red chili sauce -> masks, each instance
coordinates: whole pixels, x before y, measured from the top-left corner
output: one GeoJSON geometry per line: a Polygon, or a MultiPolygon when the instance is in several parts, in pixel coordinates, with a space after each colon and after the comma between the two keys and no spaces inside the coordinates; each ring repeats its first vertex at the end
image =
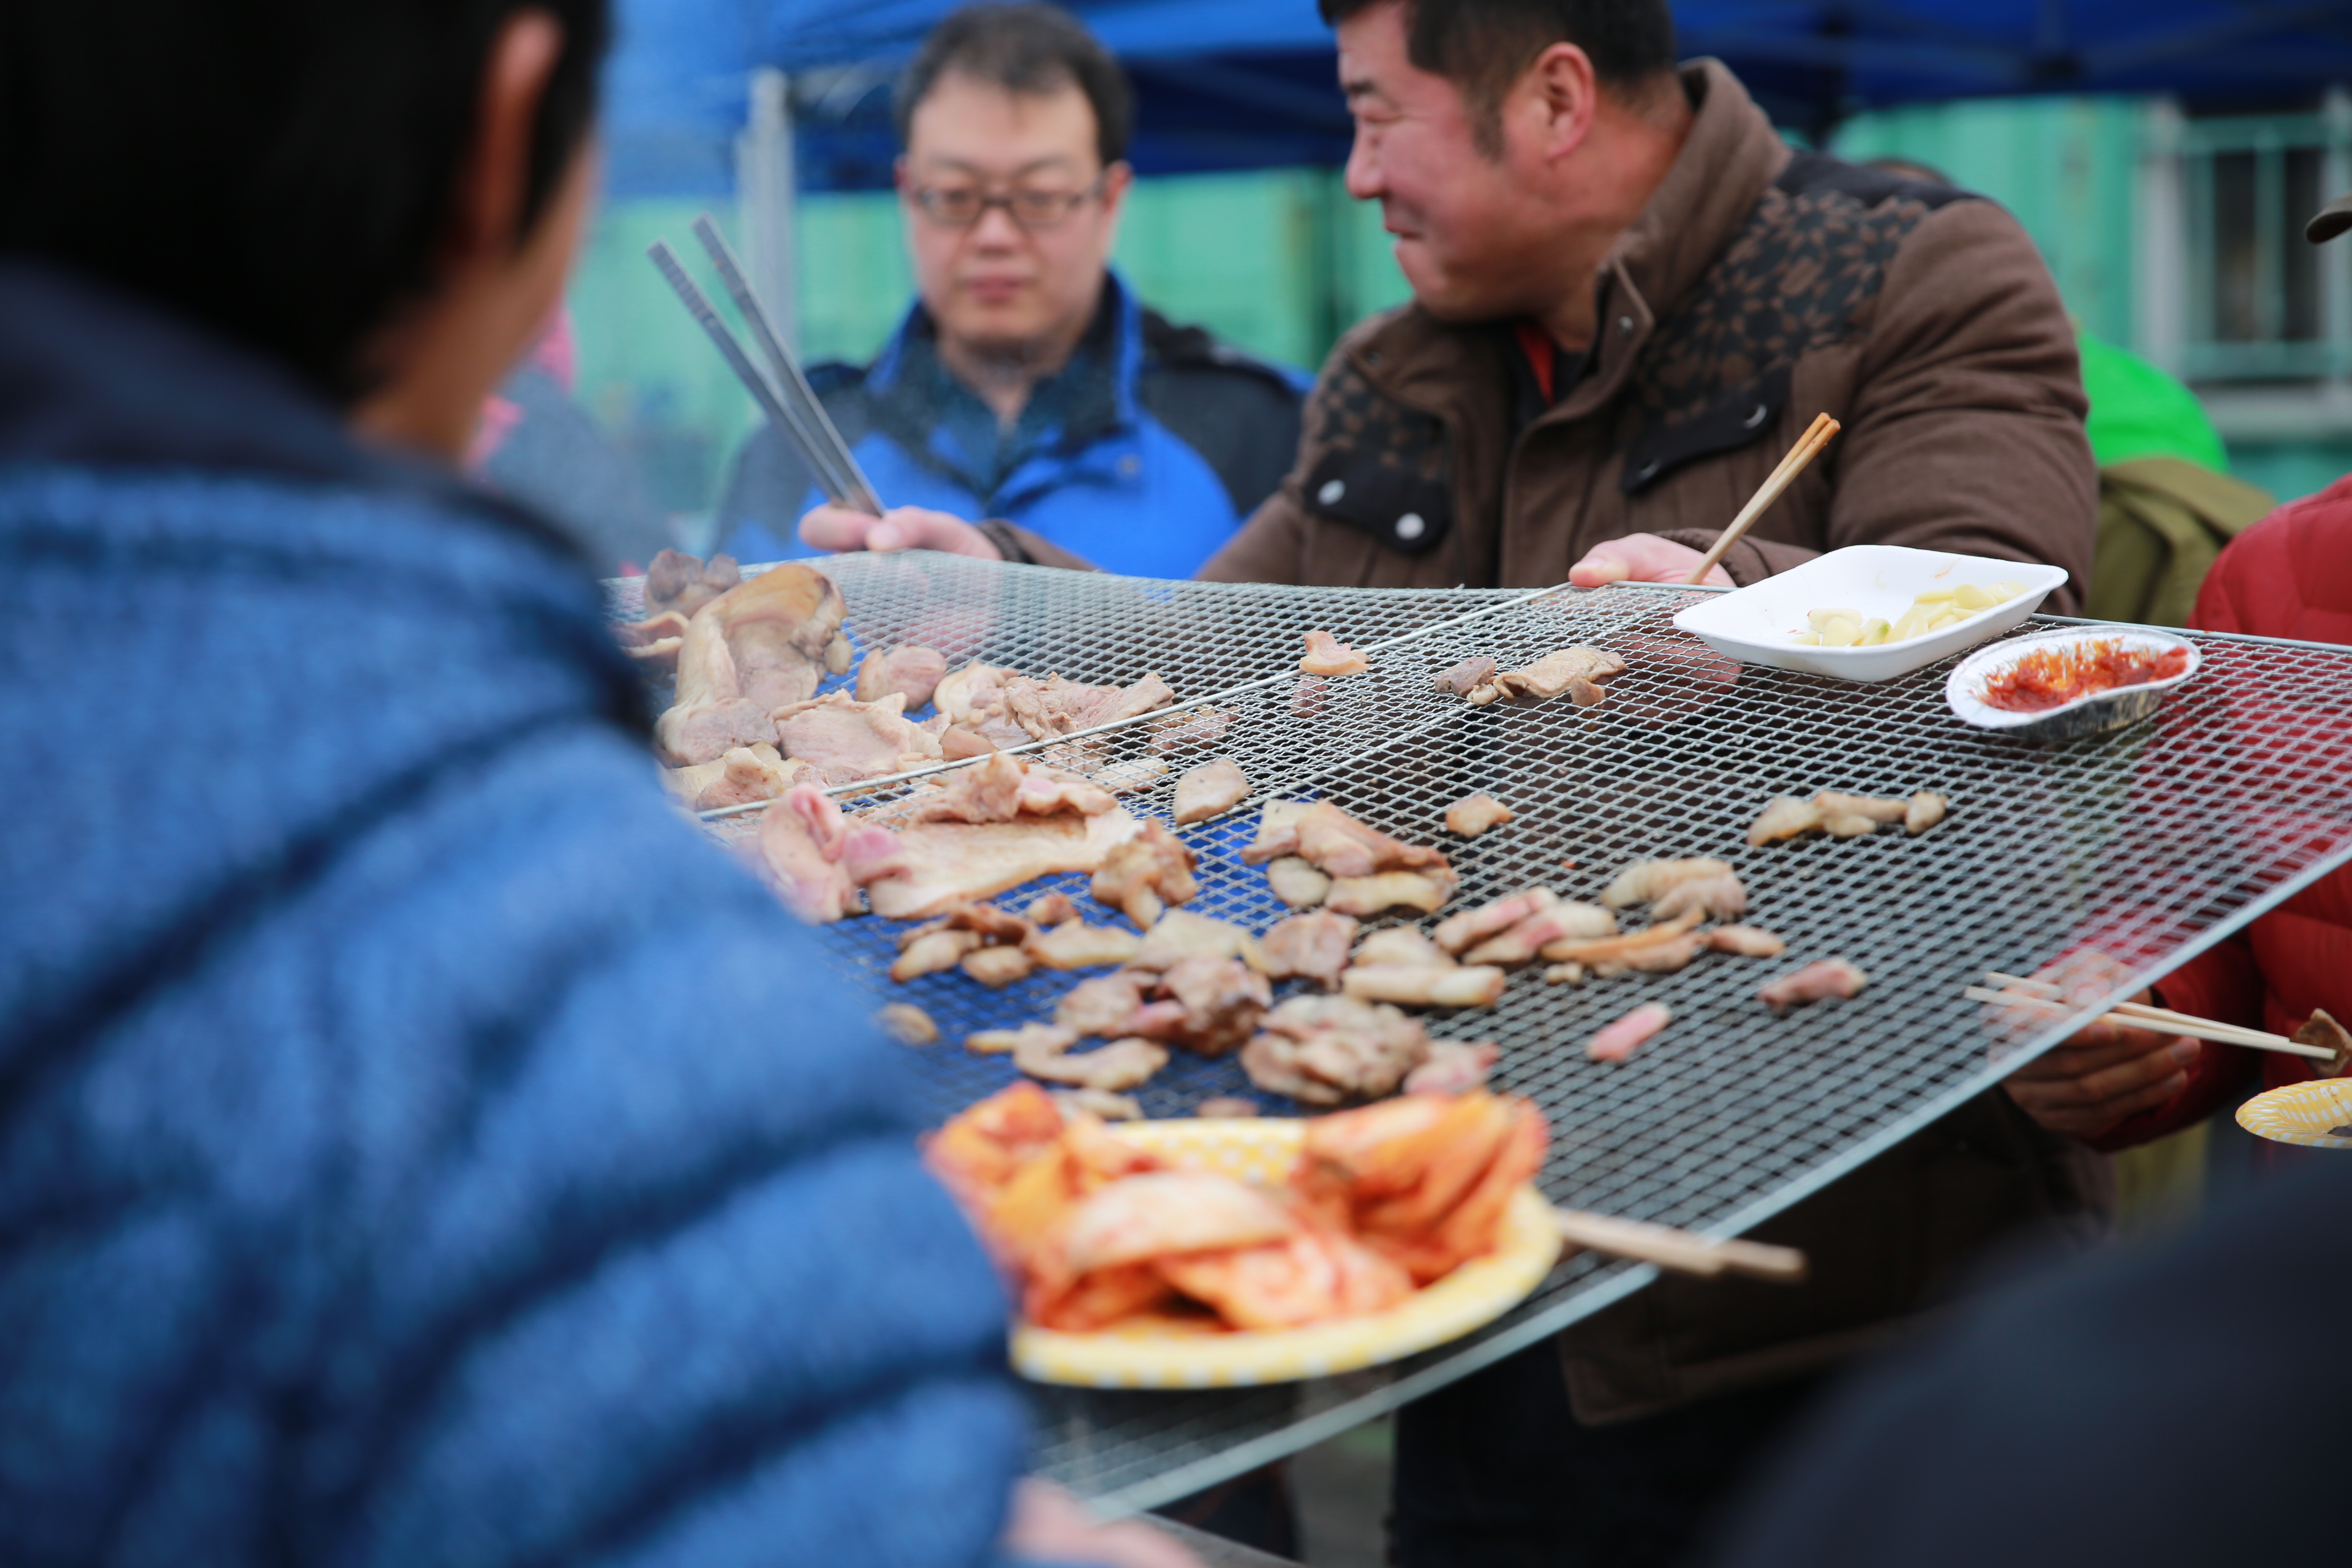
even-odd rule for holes
{"type": "Polygon", "coordinates": [[[2178,647],[2157,653],[2131,650],[2110,639],[2081,645],[2036,650],[1987,682],[1982,700],[1990,707],[2020,712],[2042,712],[2088,694],[2163,680],[2180,675],[2188,667],[2189,650],[2178,647]]]}

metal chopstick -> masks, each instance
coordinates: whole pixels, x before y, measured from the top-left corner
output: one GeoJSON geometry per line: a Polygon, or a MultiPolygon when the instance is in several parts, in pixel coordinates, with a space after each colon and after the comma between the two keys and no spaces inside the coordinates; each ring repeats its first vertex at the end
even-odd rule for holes
{"type": "Polygon", "coordinates": [[[806,430],[829,447],[834,458],[835,477],[843,482],[850,507],[878,517],[883,512],[879,499],[798,364],[773,331],[770,318],[712,219],[707,213],[696,218],[693,228],[773,372],[787,406],[797,406],[806,430]]]}
{"type": "Polygon", "coordinates": [[[665,242],[656,241],[647,249],[650,258],[719,350],[723,358],[773,426],[799,448],[830,499],[845,506],[853,505],[846,484],[834,474],[826,453],[813,435],[803,430],[798,416],[784,405],[698,288],[688,275],[665,242]]]}

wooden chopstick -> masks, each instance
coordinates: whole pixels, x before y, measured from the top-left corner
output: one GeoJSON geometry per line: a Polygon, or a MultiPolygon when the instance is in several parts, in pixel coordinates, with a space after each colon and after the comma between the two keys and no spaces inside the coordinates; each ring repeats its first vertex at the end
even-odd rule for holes
{"type": "Polygon", "coordinates": [[[1685,580],[1685,584],[1699,584],[1759,515],[1769,509],[1843,426],[1824,413],[1818,416],[1685,580]]]}
{"type": "Polygon", "coordinates": [[[1729,1272],[1781,1283],[1800,1283],[1807,1277],[1808,1260],[1801,1250],[1755,1242],[1711,1238],[1675,1227],[1554,1206],[1552,1219],[1565,1240],[1576,1246],[1701,1278],[1715,1278],[1729,1272]]]}
{"type": "MultiPolygon", "coordinates": [[[[2325,1047],[2306,1045],[2275,1035],[2137,1004],[2121,1004],[2102,1016],[2105,1020],[2129,1026],[2332,1062],[2336,1053],[2325,1047]]],[[[2065,1005],[2043,982],[2018,982],[2015,977],[1990,976],[2011,988],[1999,991],[1974,986],[1964,988],[1966,999],[2011,1005],[2037,1005],[2063,1011],[2065,1005]],[[2021,984],[2038,991],[2046,989],[2053,994],[2021,994],[2015,987],[2021,984]]]]}
{"type": "MultiPolygon", "coordinates": [[[[2199,1037],[2220,1039],[2226,1035],[2236,1042],[2271,1048],[2292,1047],[2299,1053],[2315,1051],[2332,1059],[2332,1053],[2272,1033],[2204,1018],[2140,1003],[2117,1004],[2105,1016],[2128,1021],[2142,1021],[2173,1026],[2171,1032],[2206,1031],[2199,1037]]],[[[2023,991],[2044,1000],[2063,1001],[2061,988],[2048,982],[1990,972],[1986,977],[2010,992],[2023,991]]]]}

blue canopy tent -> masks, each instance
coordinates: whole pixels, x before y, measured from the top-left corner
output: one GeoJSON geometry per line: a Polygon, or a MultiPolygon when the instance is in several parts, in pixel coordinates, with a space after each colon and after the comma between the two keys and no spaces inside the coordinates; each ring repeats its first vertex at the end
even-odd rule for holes
{"type": "MultiPolygon", "coordinates": [[[[2352,79],[2352,8],[2342,0],[1683,0],[1675,7],[1684,53],[1727,59],[1781,123],[1819,137],[1848,114],[1909,102],[2007,93],[2174,92],[2195,107],[2273,106],[2352,79]]],[[[887,184],[895,146],[887,114],[889,79],[951,0],[623,0],[624,39],[611,79],[615,187],[627,190],[719,188],[727,172],[710,139],[744,122],[746,72],[771,66],[792,76],[803,188],[866,189],[887,184]]],[[[1139,89],[1136,164],[1147,174],[1340,162],[1349,129],[1335,84],[1332,41],[1311,0],[1070,0],[1125,62],[1139,89]]]]}

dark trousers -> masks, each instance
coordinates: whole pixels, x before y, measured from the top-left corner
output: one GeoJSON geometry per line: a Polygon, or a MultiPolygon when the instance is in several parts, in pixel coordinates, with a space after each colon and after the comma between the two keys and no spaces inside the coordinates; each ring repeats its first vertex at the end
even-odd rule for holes
{"type": "Polygon", "coordinates": [[[1403,1407],[1398,1418],[1392,1496],[1391,1559],[1401,1568],[1666,1568],[1687,1563],[1706,1542],[1713,1518],[1817,1390],[1818,1379],[1726,1396],[1659,1415],[1601,1426],[1583,1426],[1571,1415],[1557,1352],[1546,1342],[1403,1407]]]}

